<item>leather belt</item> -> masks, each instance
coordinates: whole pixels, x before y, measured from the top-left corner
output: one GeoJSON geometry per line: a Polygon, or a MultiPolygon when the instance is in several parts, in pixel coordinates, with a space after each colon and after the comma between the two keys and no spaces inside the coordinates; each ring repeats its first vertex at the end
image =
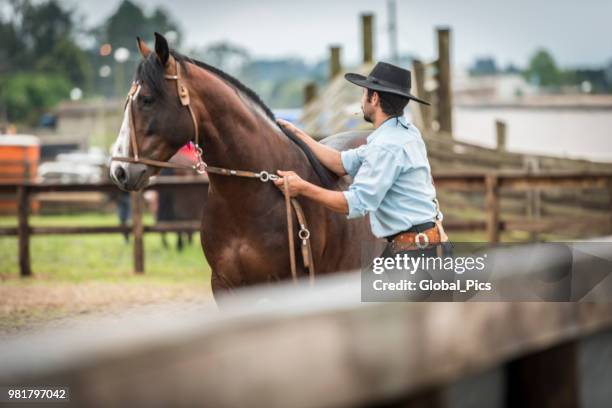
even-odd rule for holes
{"type": "Polygon", "coordinates": [[[389,239],[394,250],[421,250],[437,244],[441,243],[441,237],[440,232],[435,223],[430,223],[434,225],[426,229],[421,229],[421,231],[410,231],[410,230],[397,234],[389,239]]]}

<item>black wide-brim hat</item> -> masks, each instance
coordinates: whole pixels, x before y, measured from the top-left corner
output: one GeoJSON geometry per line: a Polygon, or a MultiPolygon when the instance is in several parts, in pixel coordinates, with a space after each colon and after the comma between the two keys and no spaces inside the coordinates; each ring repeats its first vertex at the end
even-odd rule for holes
{"type": "Polygon", "coordinates": [[[367,77],[356,73],[349,73],[345,74],[345,79],[359,86],[376,91],[385,92],[396,94],[426,105],[431,104],[415,96],[410,93],[411,83],[411,73],[410,71],[385,62],[378,62],[367,77]]]}

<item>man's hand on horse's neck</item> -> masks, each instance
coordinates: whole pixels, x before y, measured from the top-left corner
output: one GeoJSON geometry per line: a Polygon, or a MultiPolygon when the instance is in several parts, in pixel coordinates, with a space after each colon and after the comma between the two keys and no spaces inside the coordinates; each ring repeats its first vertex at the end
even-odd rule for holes
{"type": "Polygon", "coordinates": [[[292,132],[305,142],[322,164],[331,171],[341,177],[346,174],[345,170],[340,157],[340,152],[328,146],[326,146],[320,143],[300,129],[295,126],[292,123],[278,118],[277,123],[284,128],[292,132]]]}

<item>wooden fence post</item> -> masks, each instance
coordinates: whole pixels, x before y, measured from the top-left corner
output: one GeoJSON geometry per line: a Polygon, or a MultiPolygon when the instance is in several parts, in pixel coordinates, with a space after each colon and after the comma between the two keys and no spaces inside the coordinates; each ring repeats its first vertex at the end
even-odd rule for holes
{"type": "Polygon", "coordinates": [[[505,151],[506,149],[506,123],[500,120],[496,120],[495,122],[496,132],[496,147],[497,151],[505,151]]]}
{"type": "Polygon", "coordinates": [[[499,202],[499,181],[496,174],[488,174],[485,179],[486,194],[485,198],[486,214],[487,236],[488,243],[498,243],[500,239],[499,220],[500,207],[499,202]]]}
{"type": "Polygon", "coordinates": [[[316,82],[310,82],[305,85],[304,90],[304,105],[307,105],[315,99],[317,95],[317,86],[316,82]]]}
{"type": "Polygon", "coordinates": [[[438,46],[437,75],[438,117],[439,131],[452,136],[452,100],[451,77],[450,52],[450,29],[446,28],[439,28],[437,31],[438,46]]]}
{"type": "Polygon", "coordinates": [[[22,184],[17,187],[17,200],[18,222],[18,236],[20,277],[28,277],[32,275],[30,260],[30,244],[29,209],[29,192],[27,186],[22,184]]]}
{"type": "MultiPolygon", "coordinates": [[[[534,187],[527,191],[526,196],[527,214],[530,219],[536,222],[540,222],[542,210],[542,204],[541,191],[538,187],[534,187]]],[[[524,161],[525,159],[524,168],[527,170],[528,174],[538,174],[540,171],[540,162],[537,156],[525,156],[524,161]]],[[[538,230],[531,230],[529,233],[530,241],[536,242],[540,240],[540,235],[538,230]]]]}
{"type": "Polygon", "coordinates": [[[337,46],[330,46],[330,63],[329,80],[333,80],[337,75],[341,73],[342,70],[340,52],[341,54],[341,47],[337,46]]]}
{"type": "Polygon", "coordinates": [[[142,220],[143,204],[143,197],[141,191],[131,192],[132,222],[133,239],[134,261],[134,272],[138,274],[144,273],[144,259],[143,236],[143,224],[142,220]]]}
{"type": "Polygon", "coordinates": [[[564,408],[576,407],[580,406],[579,395],[579,378],[577,358],[578,349],[577,342],[572,341],[519,359],[509,363],[507,370],[507,406],[511,407],[564,408]]]}
{"type": "MultiPolygon", "coordinates": [[[[423,64],[420,60],[413,60],[413,66],[414,82],[415,82],[417,97],[427,100],[429,99],[428,93],[425,88],[425,68],[423,64]]],[[[428,135],[431,131],[432,119],[432,112],[430,108],[420,104],[411,105],[421,114],[419,115],[421,122],[421,130],[428,135]]]]}
{"type": "Polygon", "coordinates": [[[609,214],[608,218],[609,222],[609,230],[612,234],[612,178],[609,178],[607,184],[608,188],[609,202],[608,209],[609,207],[609,214]]]}
{"type": "Polygon", "coordinates": [[[373,62],[373,14],[361,14],[362,24],[363,50],[363,63],[369,63],[373,62]]]}

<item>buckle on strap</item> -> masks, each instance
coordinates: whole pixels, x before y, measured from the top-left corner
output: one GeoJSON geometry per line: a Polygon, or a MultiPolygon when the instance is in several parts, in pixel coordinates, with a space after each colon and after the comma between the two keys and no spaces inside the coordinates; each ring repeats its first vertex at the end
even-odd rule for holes
{"type": "Polygon", "coordinates": [[[420,249],[425,249],[429,244],[429,238],[425,233],[421,232],[419,232],[415,237],[415,242],[416,246],[420,249]]]}

